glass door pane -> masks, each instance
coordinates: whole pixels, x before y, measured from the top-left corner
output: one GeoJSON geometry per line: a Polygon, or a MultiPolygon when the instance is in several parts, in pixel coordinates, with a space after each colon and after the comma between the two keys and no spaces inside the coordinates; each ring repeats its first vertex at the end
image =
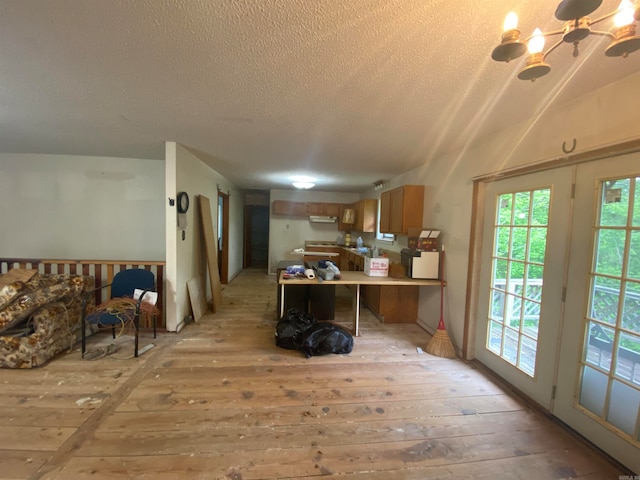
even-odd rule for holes
{"type": "Polygon", "coordinates": [[[542,189],[505,193],[498,196],[492,260],[493,267],[489,298],[490,297],[487,348],[531,377],[535,377],[544,267],[549,213],[550,187],[542,189]]]}
{"type": "Polygon", "coordinates": [[[574,211],[569,221],[571,228],[570,258],[567,269],[566,300],[557,371],[556,395],[552,408],[553,414],[633,471],[640,472],[640,170],[640,152],[580,164],[576,169],[574,211]]]}
{"type": "Polygon", "coordinates": [[[639,193],[640,177],[633,176],[600,181],[598,211],[593,231],[593,263],[590,275],[587,314],[585,320],[585,337],[581,363],[579,404],[602,421],[610,425],[629,438],[637,442],[639,434],[640,416],[640,214],[639,193]]]}
{"type": "Polygon", "coordinates": [[[563,292],[570,226],[566,219],[570,217],[572,205],[571,196],[574,167],[566,167],[490,182],[484,188],[484,203],[481,253],[476,314],[475,356],[478,360],[546,409],[552,409],[556,359],[558,355],[563,292]]]}

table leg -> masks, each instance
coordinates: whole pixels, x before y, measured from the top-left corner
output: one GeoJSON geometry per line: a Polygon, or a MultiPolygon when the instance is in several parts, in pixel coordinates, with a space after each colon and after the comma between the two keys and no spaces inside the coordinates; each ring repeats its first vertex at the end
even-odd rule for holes
{"type": "Polygon", "coordinates": [[[355,336],[359,336],[359,317],[360,295],[360,284],[355,284],[355,290],[353,298],[353,304],[352,308],[354,313],[353,324],[353,330],[355,336]]]}
{"type": "Polygon", "coordinates": [[[280,315],[279,319],[280,317],[281,319],[284,315],[285,303],[285,286],[284,284],[280,284],[281,292],[280,315]]]}

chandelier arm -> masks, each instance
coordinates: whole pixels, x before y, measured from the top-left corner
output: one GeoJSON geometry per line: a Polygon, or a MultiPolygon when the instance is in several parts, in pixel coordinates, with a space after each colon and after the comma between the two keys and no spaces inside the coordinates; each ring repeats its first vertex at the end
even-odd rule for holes
{"type": "Polygon", "coordinates": [[[553,45],[545,52],[544,53],[543,57],[545,60],[547,56],[558,47],[565,42],[561,39],[553,45]]]}
{"type": "MultiPolygon", "coordinates": [[[[622,10],[618,7],[617,9],[596,19],[591,21],[591,25],[593,25],[600,22],[604,20],[606,20],[614,16],[619,12],[622,10]]],[[[593,33],[595,32],[590,32],[593,33]]]]}
{"type": "Polygon", "coordinates": [[[593,35],[604,36],[614,39],[615,39],[615,35],[610,32],[603,31],[591,30],[590,33],[591,34],[593,35]]]}
{"type": "MultiPolygon", "coordinates": [[[[548,37],[556,35],[562,35],[564,32],[564,30],[557,30],[553,31],[547,32],[542,32],[540,35],[544,37],[548,37]]],[[[523,42],[526,43],[535,36],[533,34],[525,38],[523,42]]]]}

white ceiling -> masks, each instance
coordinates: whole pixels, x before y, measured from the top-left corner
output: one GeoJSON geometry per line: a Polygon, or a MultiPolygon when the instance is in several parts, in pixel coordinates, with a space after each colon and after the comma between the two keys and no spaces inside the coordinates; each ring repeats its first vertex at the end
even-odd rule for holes
{"type": "MultiPolygon", "coordinates": [[[[640,51],[626,59],[605,57],[606,38],[591,36],[583,42],[579,58],[573,59],[570,45],[563,45],[549,56],[553,72],[533,83],[513,79],[524,60],[502,65],[489,58],[500,38],[503,18],[510,8],[518,12],[524,37],[537,25],[548,31],[562,28],[553,15],[557,3],[521,0],[0,0],[0,153],[34,153],[164,159],[164,141],[176,141],[185,145],[240,188],[289,188],[288,175],[305,173],[318,177],[318,190],[360,192],[379,179],[389,179],[501,128],[530,117],[553,101],[558,104],[640,70],[640,51]]],[[[594,17],[616,8],[619,0],[605,0],[594,17]]]]}

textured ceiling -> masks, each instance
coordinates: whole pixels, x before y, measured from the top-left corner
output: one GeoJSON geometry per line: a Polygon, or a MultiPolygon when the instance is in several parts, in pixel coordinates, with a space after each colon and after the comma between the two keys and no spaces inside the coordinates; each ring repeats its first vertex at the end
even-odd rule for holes
{"type": "MultiPolygon", "coordinates": [[[[308,174],[318,177],[318,190],[361,191],[377,180],[391,178],[465,144],[532,115],[550,101],[563,102],[640,70],[640,52],[625,59],[604,57],[605,40],[592,36],[583,42],[581,57],[574,59],[567,44],[551,54],[552,73],[533,83],[513,79],[523,61],[501,64],[490,61],[491,51],[500,38],[503,17],[510,8],[519,13],[524,37],[537,25],[548,31],[561,28],[553,16],[556,3],[536,0],[234,0],[0,0],[0,153],[38,153],[163,159],[165,141],[177,141],[192,150],[223,175],[242,188],[289,188],[288,174],[308,174]]],[[[616,8],[618,1],[605,0],[597,15],[616,8]]]]}

